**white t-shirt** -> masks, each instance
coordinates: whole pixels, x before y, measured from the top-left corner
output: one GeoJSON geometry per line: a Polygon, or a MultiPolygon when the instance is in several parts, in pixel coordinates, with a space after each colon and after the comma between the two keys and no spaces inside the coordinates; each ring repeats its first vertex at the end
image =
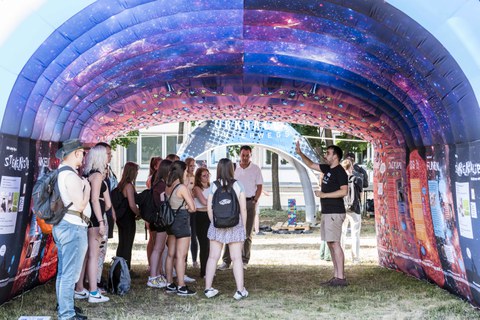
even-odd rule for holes
{"type": "MultiPolygon", "coordinates": [[[[240,181],[235,181],[235,183],[233,185],[233,189],[235,192],[238,198],[239,199],[240,199],[240,195],[243,191],[244,193],[244,187],[240,181]]],[[[209,189],[209,193],[213,196],[213,195],[217,189],[216,185],[212,181],[212,183],[209,189]]]]}
{"type": "Polygon", "coordinates": [[[255,196],[257,188],[257,185],[263,185],[263,179],[260,168],[256,165],[250,162],[249,166],[244,169],[238,163],[235,171],[235,179],[241,182],[244,187],[245,191],[245,196],[248,198],[255,196]]]}
{"type": "MultiPolygon", "coordinates": [[[[197,209],[199,209],[206,208],[207,206],[202,204],[198,198],[196,197],[194,197],[195,205],[197,209]]],[[[202,189],[202,193],[206,200],[207,198],[208,200],[208,196],[210,193],[210,187],[209,187],[203,190],[202,189]]]]}
{"type": "MultiPolygon", "coordinates": [[[[77,173],[75,173],[69,170],[59,172],[58,179],[58,184],[60,193],[64,206],[68,206],[72,202],[66,187],[65,179],[78,179],[78,183],[82,183],[80,178],[77,173]]],[[[66,214],[63,219],[70,223],[77,225],[86,226],[88,225],[79,217],[71,214],[66,214]]],[[[83,213],[86,217],[90,218],[91,214],[91,208],[89,202],[83,211],[83,213]]],[[[71,210],[81,212],[73,203],[69,208],[71,210]]],[[[60,165],[59,168],[66,166],[64,165],[60,165]]]]}

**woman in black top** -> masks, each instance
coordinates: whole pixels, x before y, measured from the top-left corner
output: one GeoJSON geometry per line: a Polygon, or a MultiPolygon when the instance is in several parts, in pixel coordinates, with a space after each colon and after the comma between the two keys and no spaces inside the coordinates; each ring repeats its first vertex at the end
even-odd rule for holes
{"type": "Polygon", "coordinates": [[[95,146],[89,151],[86,159],[85,172],[91,186],[90,204],[92,208],[92,214],[90,218],[90,225],[88,231],[88,248],[86,262],[80,278],[81,280],[77,283],[75,295],[78,298],[87,298],[90,303],[106,302],[110,299],[99,292],[97,287],[99,258],[100,246],[104,245],[107,234],[106,220],[105,211],[111,207],[111,201],[107,185],[104,181],[108,159],[105,147],[101,146],[95,146]],[[86,271],[89,285],[89,295],[83,287],[84,272],[86,271]]]}

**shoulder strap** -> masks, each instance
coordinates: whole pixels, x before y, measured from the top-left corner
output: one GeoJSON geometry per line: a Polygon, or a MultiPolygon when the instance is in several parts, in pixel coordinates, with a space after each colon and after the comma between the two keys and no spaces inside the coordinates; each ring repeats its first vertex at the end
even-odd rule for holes
{"type": "Polygon", "coordinates": [[[166,201],[169,201],[172,196],[174,193],[177,187],[178,187],[182,184],[180,183],[178,183],[173,189],[171,193],[166,199],[166,201]]]}
{"type": "MultiPolygon", "coordinates": [[[[64,166],[58,169],[56,170],[58,170],[58,174],[60,174],[60,172],[66,171],[70,171],[76,174],[77,173],[74,169],[69,166],[64,166]]],[[[67,211],[73,204],[73,202],[70,202],[66,207],[67,211]]],[[[57,186],[58,184],[58,179],[57,181],[57,186]]]]}
{"type": "Polygon", "coordinates": [[[67,165],[62,167],[56,170],[58,170],[58,173],[65,171],[70,171],[76,173],[77,173],[74,169],[67,165]]]}

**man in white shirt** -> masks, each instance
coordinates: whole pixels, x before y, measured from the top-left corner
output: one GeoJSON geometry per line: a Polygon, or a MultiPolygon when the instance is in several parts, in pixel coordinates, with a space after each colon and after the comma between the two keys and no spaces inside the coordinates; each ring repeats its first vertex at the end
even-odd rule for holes
{"type": "MultiPolygon", "coordinates": [[[[252,150],[250,146],[243,145],[240,150],[240,162],[235,171],[235,179],[239,181],[244,186],[247,203],[246,239],[244,243],[244,247],[242,257],[244,269],[246,269],[250,259],[250,252],[252,241],[252,233],[255,216],[256,207],[262,191],[263,185],[263,179],[260,168],[251,162],[251,158],[252,150]]],[[[217,268],[220,270],[224,270],[229,268],[231,263],[230,254],[227,245],[223,255],[223,263],[217,268]]]]}
{"type": "Polygon", "coordinates": [[[53,235],[58,251],[58,269],[56,281],[56,293],[58,304],[58,319],[86,319],[87,317],[76,312],[74,305],[74,290],[75,284],[79,279],[88,245],[87,232],[88,224],[91,213],[91,208],[89,202],[91,189],[88,180],[81,178],[78,174],[77,170],[82,164],[85,153],[84,148],[78,139],[71,139],[63,142],[63,146],[56,153],[56,157],[62,161],[59,168],[70,167],[69,170],[63,170],[59,173],[57,181],[61,197],[65,207],[69,208],[63,219],[58,224],[53,226],[53,235]]]}

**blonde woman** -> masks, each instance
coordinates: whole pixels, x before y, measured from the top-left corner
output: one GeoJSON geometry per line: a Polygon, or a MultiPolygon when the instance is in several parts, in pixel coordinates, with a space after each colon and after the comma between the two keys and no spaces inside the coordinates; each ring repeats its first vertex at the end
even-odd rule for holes
{"type": "Polygon", "coordinates": [[[106,217],[105,213],[111,206],[111,202],[108,188],[104,180],[106,173],[106,168],[108,163],[107,152],[105,146],[95,146],[88,152],[85,166],[84,173],[91,185],[90,204],[93,212],[90,218],[91,223],[88,229],[88,248],[87,255],[80,279],[76,287],[75,298],[80,299],[88,298],[88,302],[93,303],[99,303],[109,301],[109,298],[100,293],[97,286],[99,255],[100,247],[105,245],[105,240],[107,236],[106,217]],[[83,280],[86,275],[89,285],[89,293],[83,286],[83,280]]]}

